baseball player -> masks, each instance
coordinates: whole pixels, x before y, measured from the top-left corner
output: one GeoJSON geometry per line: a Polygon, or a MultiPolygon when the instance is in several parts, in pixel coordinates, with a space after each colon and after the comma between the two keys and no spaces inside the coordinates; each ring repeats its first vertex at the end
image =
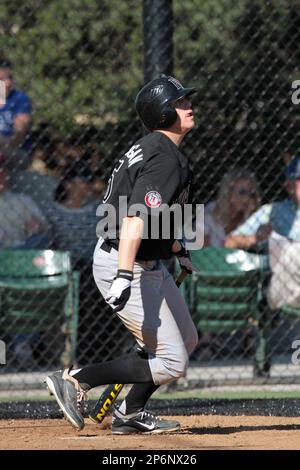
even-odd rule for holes
{"type": "Polygon", "coordinates": [[[170,207],[175,203],[183,205],[189,202],[191,193],[191,175],[186,158],[181,154],[178,148],[184,137],[195,125],[191,102],[188,97],[195,92],[195,88],[184,88],[178,80],[168,75],[148,82],[139,92],[135,102],[136,110],[143,124],[150,132],[135,143],[127,153],[119,160],[112,173],[103,202],[107,207],[114,208],[118,216],[124,209],[122,205],[125,199],[127,209],[120,225],[114,222],[115,236],[109,229],[103,230],[95,249],[93,267],[95,281],[104,298],[135,338],[138,346],[134,352],[107,362],[90,365],[77,370],[58,371],[46,378],[47,384],[70,423],[79,430],[85,426],[82,411],[83,400],[88,390],[94,387],[111,383],[134,384],[119,408],[114,410],[111,431],[115,434],[170,432],[180,429],[180,423],[158,418],[144,408],[150,397],[160,385],[176,380],[186,372],[189,356],[198,343],[198,335],[187,307],[171,275],[160,260],[176,256],[182,268],[191,271],[195,270],[182,243],[175,239],[172,230],[169,239],[146,237],[146,224],[156,219],[159,207],[170,207]]]}

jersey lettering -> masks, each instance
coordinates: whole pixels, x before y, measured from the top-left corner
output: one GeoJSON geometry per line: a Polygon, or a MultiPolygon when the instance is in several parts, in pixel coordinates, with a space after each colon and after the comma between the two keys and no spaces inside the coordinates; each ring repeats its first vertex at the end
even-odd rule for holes
{"type": "Polygon", "coordinates": [[[109,180],[108,182],[106,191],[103,198],[103,203],[106,203],[110,196],[112,191],[114,177],[114,173],[112,173],[112,175],[109,180]]]}
{"type": "Polygon", "coordinates": [[[125,155],[128,159],[128,168],[140,161],[143,160],[143,156],[142,149],[140,146],[141,145],[135,145],[130,148],[130,149],[125,155]]]}
{"type": "MultiPolygon", "coordinates": [[[[143,156],[142,149],[140,145],[135,145],[131,147],[129,151],[125,153],[126,158],[127,156],[128,162],[128,168],[140,161],[143,160],[143,156]]],[[[120,160],[119,158],[119,164],[115,167],[109,180],[105,194],[103,198],[103,203],[106,203],[110,196],[112,192],[113,185],[115,174],[119,172],[123,165],[125,161],[125,158],[121,158],[120,160]]]]}
{"type": "Polygon", "coordinates": [[[176,79],[173,77],[169,77],[168,80],[169,81],[178,89],[176,90],[180,90],[183,89],[183,85],[176,79]]]}
{"type": "Polygon", "coordinates": [[[120,159],[119,162],[119,166],[114,168],[113,173],[114,175],[114,173],[118,173],[121,168],[123,165],[125,160],[124,159],[120,159]]]}

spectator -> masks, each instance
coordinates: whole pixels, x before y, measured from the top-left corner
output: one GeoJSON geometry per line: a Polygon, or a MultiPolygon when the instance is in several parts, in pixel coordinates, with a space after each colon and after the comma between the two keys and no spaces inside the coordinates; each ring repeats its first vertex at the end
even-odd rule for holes
{"type": "MultiPolygon", "coordinates": [[[[204,215],[204,246],[220,247],[224,246],[227,234],[236,228],[249,217],[250,214],[259,206],[261,199],[260,193],[255,175],[247,169],[237,167],[224,175],[219,188],[216,199],[210,202],[205,206],[204,215]]],[[[220,337],[210,330],[205,332],[199,332],[200,337],[198,347],[195,356],[197,359],[208,360],[214,356],[214,351],[222,349],[222,344],[229,344],[229,338],[224,334],[220,337]]]]}
{"type": "Polygon", "coordinates": [[[30,100],[26,94],[15,87],[11,65],[9,61],[0,61],[0,80],[4,82],[6,93],[6,103],[0,107],[0,152],[5,158],[5,164],[9,171],[9,185],[12,191],[17,191],[28,195],[42,208],[48,199],[53,197],[53,192],[57,183],[55,179],[47,175],[41,175],[37,172],[26,171],[32,160],[32,137],[30,133],[30,129],[32,120],[32,108],[30,100]]]}
{"type": "MultiPolygon", "coordinates": [[[[4,157],[0,154],[0,249],[44,249],[48,247],[49,241],[47,231],[47,222],[39,208],[30,197],[21,193],[13,192],[8,189],[9,172],[4,157]]],[[[33,350],[39,339],[39,335],[33,331],[32,333],[16,334],[12,340],[12,349],[14,353],[15,359],[19,362],[21,367],[32,366],[33,350]]]]}
{"type": "Polygon", "coordinates": [[[21,193],[13,192],[8,190],[8,171],[4,163],[4,158],[0,156],[0,248],[46,248],[48,245],[47,226],[47,222],[40,210],[31,198],[21,193]]]}
{"type": "Polygon", "coordinates": [[[86,355],[93,355],[95,350],[95,339],[92,333],[99,320],[99,304],[98,300],[99,294],[92,273],[92,258],[96,240],[96,227],[98,220],[96,213],[98,201],[91,201],[93,176],[89,167],[84,160],[77,160],[66,167],[63,177],[56,189],[54,202],[48,205],[46,213],[51,226],[52,240],[52,248],[71,251],[72,267],[80,272],[80,294],[78,340],[81,351],[85,351],[86,355]],[[95,297],[98,302],[95,304],[95,297]]]}
{"type": "Polygon", "coordinates": [[[205,208],[204,219],[205,226],[204,229],[204,245],[217,247],[224,246],[226,235],[236,228],[247,219],[250,215],[260,204],[261,198],[260,193],[256,179],[253,173],[248,170],[240,168],[235,168],[227,173],[222,180],[216,199],[208,203],[205,208]]]}
{"type": "Polygon", "coordinates": [[[300,260],[299,256],[300,250],[300,157],[296,157],[290,162],[285,171],[285,188],[289,196],[288,199],[263,205],[247,220],[227,237],[225,245],[229,247],[234,247],[246,249],[252,246],[265,241],[269,241],[269,253],[272,275],[267,295],[270,306],[274,309],[279,308],[285,304],[300,308],[300,260]]]}
{"type": "Polygon", "coordinates": [[[32,107],[28,96],[23,92],[15,88],[11,64],[9,61],[2,61],[0,64],[0,80],[4,82],[6,93],[6,103],[0,107],[0,150],[4,157],[9,170],[15,169],[19,170],[23,170],[27,168],[30,162],[31,138],[29,133],[31,122],[32,107]]]}
{"type": "Polygon", "coordinates": [[[73,265],[76,266],[87,260],[90,264],[96,240],[96,228],[97,220],[96,215],[97,201],[92,202],[92,182],[93,176],[91,171],[87,164],[82,160],[78,160],[69,164],[64,171],[63,176],[55,191],[54,202],[49,204],[46,210],[46,214],[51,226],[51,243],[54,248],[70,251],[72,257],[73,265]]]}

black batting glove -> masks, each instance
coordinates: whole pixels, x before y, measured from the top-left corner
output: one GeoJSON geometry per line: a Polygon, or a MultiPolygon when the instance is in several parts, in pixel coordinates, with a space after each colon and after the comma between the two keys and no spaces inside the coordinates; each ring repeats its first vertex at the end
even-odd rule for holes
{"type": "Polygon", "coordinates": [[[181,247],[182,247],[180,251],[175,253],[175,255],[177,258],[181,268],[182,269],[186,270],[189,274],[192,274],[192,272],[198,272],[199,270],[198,268],[193,265],[188,251],[182,243],[180,241],[181,247]]]}

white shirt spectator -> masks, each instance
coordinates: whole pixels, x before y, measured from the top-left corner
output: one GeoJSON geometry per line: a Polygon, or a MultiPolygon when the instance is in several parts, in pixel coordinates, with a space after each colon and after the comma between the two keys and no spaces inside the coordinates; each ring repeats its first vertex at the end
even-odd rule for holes
{"type": "Polygon", "coordinates": [[[0,193],[0,248],[12,248],[20,245],[29,237],[34,233],[30,227],[30,222],[32,218],[40,222],[42,226],[46,227],[48,223],[38,207],[30,197],[20,193],[16,193],[8,191],[0,193]]]}
{"type": "Polygon", "coordinates": [[[216,201],[211,201],[205,206],[204,213],[204,231],[205,235],[209,237],[210,242],[210,246],[215,247],[219,247],[224,246],[224,243],[226,236],[225,230],[222,224],[218,221],[216,219],[214,215],[214,210],[216,206],[216,201]]]}

